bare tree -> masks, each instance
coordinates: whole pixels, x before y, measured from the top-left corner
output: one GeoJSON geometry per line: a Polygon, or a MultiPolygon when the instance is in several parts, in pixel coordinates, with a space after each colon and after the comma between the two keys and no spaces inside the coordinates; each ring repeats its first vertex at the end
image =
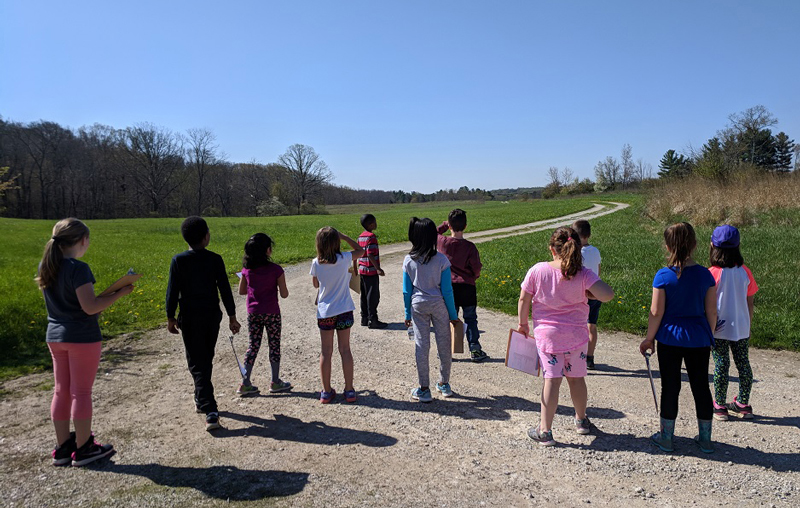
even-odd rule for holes
{"type": "Polygon", "coordinates": [[[327,165],[314,150],[312,147],[301,144],[294,144],[288,148],[286,152],[278,158],[278,163],[287,169],[291,174],[298,214],[301,210],[301,207],[321,189],[323,185],[331,180],[333,176],[327,165]]]}
{"type": "Polygon", "coordinates": [[[184,141],[182,137],[165,128],[157,127],[148,123],[141,123],[121,131],[122,137],[121,142],[125,155],[123,161],[128,173],[136,184],[139,191],[151,202],[151,212],[158,213],[165,199],[182,183],[183,177],[181,171],[184,166],[184,141]]]}
{"type": "Polygon", "coordinates": [[[646,179],[652,178],[652,174],[653,168],[651,164],[645,162],[642,158],[638,158],[636,162],[634,171],[635,177],[638,181],[642,181],[646,179]]]}
{"type": "Polygon", "coordinates": [[[621,183],[624,190],[631,182],[632,182],[635,168],[632,156],[632,147],[627,143],[622,146],[620,163],[621,169],[621,183]]]}
{"type": "Polygon", "coordinates": [[[209,129],[202,129],[195,128],[187,130],[187,162],[197,179],[197,191],[196,214],[201,216],[203,208],[203,198],[204,182],[212,166],[221,157],[218,153],[218,147],[215,134],[209,129]]]}
{"type": "Polygon", "coordinates": [[[568,167],[564,167],[561,172],[561,182],[563,186],[567,186],[573,183],[574,177],[572,170],[568,167]]]}
{"type": "Polygon", "coordinates": [[[52,195],[51,189],[57,180],[58,174],[53,167],[54,163],[67,141],[73,136],[71,132],[55,122],[40,121],[30,124],[24,128],[15,130],[16,137],[24,147],[34,164],[40,196],[40,208],[41,218],[47,218],[49,214],[52,195]]]}

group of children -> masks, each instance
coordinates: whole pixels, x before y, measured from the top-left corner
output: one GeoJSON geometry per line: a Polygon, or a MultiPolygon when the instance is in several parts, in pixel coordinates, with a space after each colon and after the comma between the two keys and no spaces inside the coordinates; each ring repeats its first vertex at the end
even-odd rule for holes
{"type": "MultiPolygon", "coordinates": [[[[670,452],[678,406],[681,362],[685,362],[695,400],[699,427],[698,444],[703,452],[711,452],[711,419],[726,420],[731,412],[752,419],[749,403],[752,374],[748,359],[748,338],[757,286],[739,251],[739,233],[732,225],[716,228],[711,241],[711,271],[697,264],[692,256],[697,244],[693,228],[686,222],[667,227],[664,236],[669,258],[666,266],[655,275],[647,336],[640,346],[642,354],[655,348],[661,372],[661,429],[650,438],[659,448],[670,452]],[[730,349],[739,372],[739,396],[726,405],[730,349]],[[715,397],[712,401],[707,378],[709,355],[713,352],[715,397]]],[[[588,221],[578,221],[571,227],[557,228],[548,241],[552,260],[531,266],[522,283],[518,305],[519,331],[531,336],[530,317],[544,375],[541,422],[527,434],[542,445],[554,445],[552,427],[562,377],[566,377],[575,409],[575,430],[586,435],[592,430],[586,411],[588,397],[585,376],[593,368],[600,303],[613,299],[614,291],[599,278],[601,255],[589,242],[591,231],[588,221]]],[[[91,432],[91,390],[100,359],[99,313],[134,289],[130,285],[106,296],[94,296],[94,278],[87,264],[78,260],[89,247],[89,229],[80,221],[71,217],[57,223],[45,248],[37,279],[48,309],[47,341],[53,360],[55,385],[51,411],[58,446],[53,450],[53,464],[81,466],[114,453],[113,446],[96,443],[91,432]],[[70,418],[76,431],[70,433],[70,418]]],[[[488,358],[478,341],[476,281],[483,267],[476,246],[464,238],[466,212],[456,208],[438,228],[431,219],[412,217],[407,235],[413,246],[403,262],[403,290],[406,326],[413,329],[419,386],[410,393],[413,400],[432,402],[428,364],[432,323],[439,360],[439,378],[434,388],[444,397],[452,396],[450,324],[458,322],[458,309],[462,309],[471,359],[477,363],[488,358]]],[[[211,378],[214,352],[222,318],[220,299],[229,318],[228,328],[235,334],[241,330],[223,258],[207,249],[211,237],[207,223],[199,217],[188,217],[180,229],[190,249],[173,257],[170,267],[166,303],[169,333],[182,334],[197,412],[205,414],[207,431],[221,427],[211,378]]],[[[334,334],[342,361],[345,402],[357,402],[349,340],[355,308],[349,289],[354,266],[361,279],[361,324],[376,330],[388,326],[378,319],[380,263],[375,216],[366,213],[361,220],[364,231],[356,241],[328,226],[316,233],[316,255],[309,272],[317,292],[316,315],[321,341],[320,368],[322,387],[319,400],[326,405],[336,398],[330,376],[334,334]],[[353,249],[342,253],[342,240],[353,249]]],[[[249,339],[238,395],[245,396],[260,393],[250,379],[265,330],[268,338],[272,393],[289,390],[293,386],[279,377],[281,321],[278,299],[290,296],[282,267],[271,261],[273,242],[267,234],[257,233],[246,242],[238,294],[246,295],[249,339]]]]}

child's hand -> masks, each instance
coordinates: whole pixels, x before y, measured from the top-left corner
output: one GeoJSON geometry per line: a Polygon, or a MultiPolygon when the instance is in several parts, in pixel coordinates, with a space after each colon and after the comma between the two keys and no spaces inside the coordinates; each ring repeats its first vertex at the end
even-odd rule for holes
{"type": "Polygon", "coordinates": [[[647,352],[649,350],[654,353],[655,351],[654,343],[654,339],[649,339],[645,338],[641,343],[639,347],[640,353],[644,356],[647,352]]]}
{"type": "Polygon", "coordinates": [[[461,322],[459,319],[454,319],[456,320],[450,320],[450,323],[453,325],[455,325],[461,322]]]}
{"type": "Polygon", "coordinates": [[[130,294],[131,294],[135,287],[131,284],[128,285],[123,287],[115,292],[121,296],[124,296],[130,294]]]}
{"type": "Polygon", "coordinates": [[[177,320],[173,318],[169,318],[168,321],[168,331],[173,334],[178,334],[180,328],[177,320]]]}
{"type": "Polygon", "coordinates": [[[404,323],[406,327],[407,328],[411,326],[412,326],[412,321],[408,319],[407,318],[404,322],[404,323]]]}
{"type": "Polygon", "coordinates": [[[528,323],[520,324],[522,323],[518,324],[518,328],[517,331],[526,335],[527,336],[529,336],[529,327],[528,323]]]}
{"type": "Polygon", "coordinates": [[[233,334],[237,334],[240,330],[241,326],[240,324],[235,317],[236,316],[231,316],[230,319],[229,328],[233,334]]]}
{"type": "Polygon", "coordinates": [[[378,268],[377,271],[379,276],[385,276],[385,271],[380,268],[378,268]]]}

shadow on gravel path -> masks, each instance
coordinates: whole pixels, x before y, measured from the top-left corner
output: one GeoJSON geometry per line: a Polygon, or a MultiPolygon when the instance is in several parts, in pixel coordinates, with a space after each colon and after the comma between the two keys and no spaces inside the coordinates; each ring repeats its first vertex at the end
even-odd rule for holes
{"type": "Polygon", "coordinates": [[[396,438],[380,433],[333,426],[318,421],[304,422],[300,419],[280,414],[275,414],[273,419],[269,419],[226,411],[220,411],[220,417],[252,424],[250,427],[237,429],[222,428],[213,432],[212,436],[218,438],[253,436],[305,443],[327,445],[337,445],[360,444],[371,447],[385,447],[392,446],[398,442],[396,438]]]}
{"type": "Polygon", "coordinates": [[[107,472],[144,477],[161,486],[176,488],[189,488],[197,490],[212,498],[227,500],[258,500],[270,497],[290,496],[301,492],[307,484],[309,473],[290,472],[270,470],[265,471],[240,469],[232,466],[215,466],[204,468],[174,467],[157,464],[119,464],[111,463],[103,470],[107,472]]]}

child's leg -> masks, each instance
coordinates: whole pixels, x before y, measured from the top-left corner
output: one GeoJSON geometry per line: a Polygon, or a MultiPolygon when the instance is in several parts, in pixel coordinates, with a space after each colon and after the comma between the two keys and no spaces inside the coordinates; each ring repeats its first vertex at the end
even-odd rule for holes
{"type": "Polygon", "coordinates": [[[587,354],[593,363],[594,354],[598,339],[597,323],[599,318],[599,311],[601,306],[601,302],[590,298],[588,301],[589,308],[588,323],[588,329],[590,337],[587,354]]]}
{"type": "Polygon", "coordinates": [[[280,345],[282,327],[281,314],[267,314],[265,317],[265,327],[268,338],[269,355],[272,377],[272,382],[276,383],[280,381],[279,373],[281,356],[280,345]]]}
{"type": "Polygon", "coordinates": [[[585,381],[585,377],[567,377],[570,393],[577,419],[582,419],[586,418],[586,410],[588,402],[588,389],[585,381]]]}
{"type": "Polygon", "coordinates": [[[539,431],[550,431],[552,427],[552,423],[558,406],[559,393],[560,385],[562,381],[561,377],[555,378],[545,378],[542,390],[541,401],[541,419],[539,427],[539,431]]]}
{"type": "Polygon", "coordinates": [[[482,350],[479,340],[480,336],[478,326],[477,311],[476,313],[477,306],[465,306],[463,309],[463,316],[466,327],[466,336],[470,351],[478,351],[482,350]]]}
{"type": "Polygon", "coordinates": [[[590,338],[588,345],[588,356],[594,356],[595,349],[597,344],[598,336],[597,325],[592,323],[587,324],[590,338]]]}
{"type": "Polygon", "coordinates": [[[709,347],[701,348],[684,348],[684,360],[696,408],[696,415],[699,420],[711,420],[713,415],[713,402],[708,382],[708,371],[710,351],[709,347]]]}
{"type": "Polygon", "coordinates": [[[369,287],[368,280],[368,276],[361,275],[360,280],[360,286],[361,290],[360,297],[361,325],[363,326],[367,326],[369,322],[369,314],[368,295],[369,287]]]}
{"type": "Polygon", "coordinates": [[[429,387],[429,361],[430,339],[430,327],[431,315],[427,312],[426,305],[427,301],[426,302],[412,303],[412,319],[415,336],[415,357],[418,374],[419,386],[425,388],[429,387]]]}
{"type": "Polygon", "coordinates": [[[72,399],[72,405],[71,412],[76,434],[76,443],[79,447],[88,442],[91,437],[92,407],[92,389],[101,356],[101,342],[83,344],[68,344],[70,379],[70,392],[72,399]]]}
{"type": "Polygon", "coordinates": [[[70,390],[70,376],[68,350],[66,349],[67,343],[47,342],[53,362],[54,388],[53,396],[51,404],[51,417],[55,428],[57,443],[60,446],[68,440],[70,435],[71,399],[70,390]]]}
{"type": "Polygon", "coordinates": [[[440,366],[439,384],[449,383],[452,359],[452,355],[451,334],[447,310],[443,300],[433,302],[432,310],[432,318],[440,366]]]}
{"type": "Polygon", "coordinates": [[[261,346],[267,314],[248,314],[247,321],[248,319],[249,346],[244,356],[244,365],[246,373],[242,383],[246,386],[251,386],[250,380],[255,361],[261,346]]]}
{"type": "Polygon", "coordinates": [[[349,391],[354,389],[353,385],[354,381],[354,362],[350,345],[350,328],[337,330],[338,349],[341,357],[345,385],[344,390],[349,391]]]}
{"type": "Polygon", "coordinates": [[[323,391],[327,392],[331,392],[331,367],[333,344],[334,330],[324,330],[320,329],[321,343],[320,368],[323,391]]]}
{"type": "Polygon", "coordinates": [[[751,366],[749,360],[749,338],[733,342],[730,344],[733,356],[734,362],[738,371],[739,383],[739,394],[736,400],[743,405],[748,405],[753,381],[753,375],[751,366]]]}
{"type": "Polygon", "coordinates": [[[661,401],[660,414],[661,418],[668,420],[676,420],[678,412],[678,403],[681,386],[681,366],[683,358],[683,348],[675,346],[671,346],[658,342],[656,348],[661,381],[661,401]]]}
{"type": "Polygon", "coordinates": [[[729,380],[729,369],[730,365],[729,350],[729,346],[730,342],[728,340],[716,339],[712,354],[715,368],[713,377],[714,391],[714,399],[718,405],[725,405],[729,380]]]}
{"type": "Polygon", "coordinates": [[[180,326],[186,352],[187,363],[195,385],[195,402],[200,411],[206,414],[219,411],[214,395],[214,388],[212,383],[213,361],[222,313],[218,312],[207,316],[203,314],[197,314],[186,317],[179,317],[180,326]]]}

